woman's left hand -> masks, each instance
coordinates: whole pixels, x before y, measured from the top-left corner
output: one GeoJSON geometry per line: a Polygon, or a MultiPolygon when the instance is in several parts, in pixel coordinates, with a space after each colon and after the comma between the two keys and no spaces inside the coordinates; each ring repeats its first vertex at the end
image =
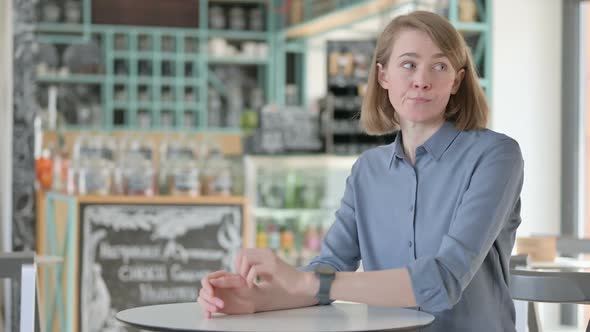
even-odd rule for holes
{"type": "Polygon", "coordinates": [[[266,282],[273,283],[284,289],[290,293],[294,293],[303,292],[306,285],[306,272],[298,270],[282,260],[270,249],[241,249],[236,257],[235,262],[236,273],[240,274],[246,281],[247,285],[251,288],[255,286],[258,277],[266,282]]]}

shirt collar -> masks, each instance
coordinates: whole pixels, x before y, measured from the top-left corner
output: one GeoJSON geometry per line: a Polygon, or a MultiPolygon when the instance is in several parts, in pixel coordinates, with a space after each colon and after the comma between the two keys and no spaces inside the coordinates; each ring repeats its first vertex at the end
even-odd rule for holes
{"type": "Polygon", "coordinates": [[[392,144],[393,147],[392,152],[393,152],[391,157],[390,164],[390,168],[393,161],[396,158],[402,159],[405,157],[405,153],[403,149],[403,143],[402,139],[401,130],[397,130],[395,138],[392,144]]]}
{"type": "MultiPolygon", "coordinates": [[[[422,145],[426,151],[432,155],[437,160],[439,160],[459,133],[460,131],[456,129],[454,123],[447,121],[422,145]]],[[[405,155],[403,147],[403,139],[400,131],[399,130],[393,143],[393,151],[389,167],[391,167],[395,158],[403,159],[405,155]]]]}

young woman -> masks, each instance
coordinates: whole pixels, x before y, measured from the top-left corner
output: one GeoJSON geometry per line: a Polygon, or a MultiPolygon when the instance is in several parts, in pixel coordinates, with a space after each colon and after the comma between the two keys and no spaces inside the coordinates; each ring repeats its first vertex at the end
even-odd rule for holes
{"type": "Polygon", "coordinates": [[[520,219],[520,195],[523,178],[523,159],[517,142],[507,136],[486,129],[488,107],[467,48],[461,36],[447,20],[433,13],[418,11],[393,19],[382,33],[377,44],[361,115],[361,123],[368,134],[383,134],[399,129],[394,142],[365,152],[358,158],[347,180],[346,189],[334,223],[324,238],[320,255],[300,269],[292,268],[267,249],[242,249],[237,256],[235,273],[217,271],[203,278],[198,301],[207,317],[213,312],[246,313],[331,303],[330,300],[354,301],[378,306],[415,307],[435,315],[435,322],[425,330],[432,331],[515,331],[515,313],[508,286],[509,261],[520,219]],[[355,272],[361,260],[365,272],[355,272]]]}

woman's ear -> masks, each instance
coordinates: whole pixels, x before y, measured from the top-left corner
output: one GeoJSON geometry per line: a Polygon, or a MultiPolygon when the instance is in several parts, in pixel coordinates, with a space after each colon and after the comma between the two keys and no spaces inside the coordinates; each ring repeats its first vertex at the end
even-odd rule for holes
{"type": "Polygon", "coordinates": [[[465,74],[465,68],[464,70],[463,68],[458,71],[454,81],[453,84],[452,91],[451,89],[451,94],[454,95],[457,93],[460,86],[464,78],[465,74]]]}
{"type": "Polygon", "coordinates": [[[384,67],[379,63],[377,63],[377,78],[378,82],[383,89],[387,90],[388,88],[388,82],[387,73],[384,67]]]}

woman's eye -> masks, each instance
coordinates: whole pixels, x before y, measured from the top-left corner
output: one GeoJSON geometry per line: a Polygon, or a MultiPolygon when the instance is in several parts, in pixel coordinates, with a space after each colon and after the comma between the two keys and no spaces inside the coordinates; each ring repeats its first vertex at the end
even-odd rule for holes
{"type": "Polygon", "coordinates": [[[447,68],[445,64],[439,63],[440,64],[436,64],[433,68],[438,71],[443,71],[447,68]]]}
{"type": "Polygon", "coordinates": [[[402,66],[403,68],[408,69],[412,69],[416,66],[414,64],[410,62],[405,62],[407,63],[403,63],[402,66]]]}

